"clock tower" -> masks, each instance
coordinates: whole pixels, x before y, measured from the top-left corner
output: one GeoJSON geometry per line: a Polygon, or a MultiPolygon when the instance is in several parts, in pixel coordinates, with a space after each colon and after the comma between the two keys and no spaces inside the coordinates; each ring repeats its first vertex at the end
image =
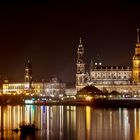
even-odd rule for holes
{"type": "Polygon", "coordinates": [[[139,29],[137,29],[137,41],[135,51],[135,53],[132,60],[133,65],[132,70],[132,79],[133,83],[140,83],[140,48],[139,33],[139,29]]]}
{"type": "Polygon", "coordinates": [[[80,40],[77,51],[77,65],[76,80],[76,87],[77,91],[78,91],[84,87],[85,85],[85,69],[84,54],[84,48],[82,42],[82,38],[80,38],[80,40]]]}

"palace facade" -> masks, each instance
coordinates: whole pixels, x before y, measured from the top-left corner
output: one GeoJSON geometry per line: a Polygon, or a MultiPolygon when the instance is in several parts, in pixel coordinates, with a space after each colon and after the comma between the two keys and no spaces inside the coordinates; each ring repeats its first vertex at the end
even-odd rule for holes
{"type": "Polygon", "coordinates": [[[121,93],[129,93],[136,94],[136,95],[140,93],[140,48],[139,33],[139,29],[137,29],[137,42],[136,44],[134,56],[132,58],[132,67],[124,66],[106,66],[102,65],[102,61],[100,59],[94,60],[96,61],[91,61],[89,72],[86,72],[85,68],[85,64],[84,55],[85,54],[84,49],[81,38],[80,37],[80,42],[78,46],[77,53],[77,63],[76,82],[76,90],[78,91],[88,85],[92,85],[98,88],[104,92],[108,92],[117,91],[121,93]]]}
{"type": "Polygon", "coordinates": [[[35,96],[33,95],[42,96],[47,96],[57,98],[62,97],[66,94],[65,93],[66,84],[62,82],[55,76],[51,77],[48,82],[43,81],[39,82],[34,82],[33,80],[32,71],[32,67],[30,63],[30,61],[28,61],[25,67],[24,82],[10,82],[7,80],[6,79],[4,84],[2,84],[2,94],[15,95],[19,95],[21,94],[26,95],[30,95],[35,96]]]}

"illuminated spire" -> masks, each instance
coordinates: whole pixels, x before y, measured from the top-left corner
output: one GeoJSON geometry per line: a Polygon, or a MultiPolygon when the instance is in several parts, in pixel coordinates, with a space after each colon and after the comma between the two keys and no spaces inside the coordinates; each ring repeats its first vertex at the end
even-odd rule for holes
{"type": "Polygon", "coordinates": [[[91,58],[90,68],[91,72],[93,69],[93,62],[91,58]]]}
{"type": "Polygon", "coordinates": [[[25,82],[29,82],[29,86],[31,86],[32,80],[32,67],[29,60],[28,60],[25,67],[25,72],[24,79],[25,77],[25,82]]]}
{"type": "Polygon", "coordinates": [[[137,44],[139,44],[140,43],[139,40],[139,29],[137,29],[137,44]]]}
{"type": "Polygon", "coordinates": [[[82,38],[80,36],[80,44],[82,44],[82,38]]]}

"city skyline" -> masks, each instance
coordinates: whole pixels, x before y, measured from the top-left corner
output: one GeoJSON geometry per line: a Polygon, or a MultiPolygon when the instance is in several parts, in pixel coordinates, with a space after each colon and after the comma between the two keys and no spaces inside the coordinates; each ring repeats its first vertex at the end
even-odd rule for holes
{"type": "Polygon", "coordinates": [[[1,20],[0,25],[0,44],[1,48],[0,63],[0,75],[5,78],[6,77],[10,78],[24,81],[24,71],[25,65],[28,59],[30,60],[33,68],[33,77],[36,79],[40,79],[49,77],[53,75],[57,75],[62,81],[67,82],[75,82],[76,63],[77,57],[77,49],[79,42],[79,38],[82,37],[82,41],[85,49],[86,60],[86,69],[89,68],[90,60],[95,58],[97,54],[100,54],[104,64],[109,66],[112,65],[118,66],[122,65],[127,66],[131,66],[132,58],[134,54],[134,50],[136,43],[136,29],[140,27],[139,24],[140,22],[138,9],[139,5],[123,4],[122,3],[114,5],[112,4],[109,5],[105,4],[97,4],[91,5],[82,3],[80,4],[72,4],[68,5],[64,4],[63,5],[59,4],[57,5],[53,4],[43,5],[1,5],[0,16],[1,20]]]}

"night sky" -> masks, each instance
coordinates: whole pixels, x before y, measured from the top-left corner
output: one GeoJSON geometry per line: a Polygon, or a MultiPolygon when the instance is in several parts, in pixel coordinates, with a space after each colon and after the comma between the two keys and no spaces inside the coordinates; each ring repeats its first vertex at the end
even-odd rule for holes
{"type": "Polygon", "coordinates": [[[82,3],[78,3],[56,4],[51,3],[45,4],[25,5],[4,4],[0,5],[0,70],[1,80],[5,78],[13,79],[17,81],[24,81],[24,69],[26,61],[29,59],[32,65],[33,69],[33,75],[35,80],[45,79],[51,76],[55,75],[59,77],[62,81],[67,82],[75,82],[76,62],[77,57],[76,53],[80,36],[83,40],[83,44],[85,48],[86,62],[86,67],[88,70],[90,60],[95,58],[98,53],[102,59],[104,65],[118,65],[131,66],[132,57],[134,53],[134,50],[136,42],[136,29],[140,27],[140,11],[139,9],[140,5],[120,3],[112,4],[94,4],[82,3]]]}

